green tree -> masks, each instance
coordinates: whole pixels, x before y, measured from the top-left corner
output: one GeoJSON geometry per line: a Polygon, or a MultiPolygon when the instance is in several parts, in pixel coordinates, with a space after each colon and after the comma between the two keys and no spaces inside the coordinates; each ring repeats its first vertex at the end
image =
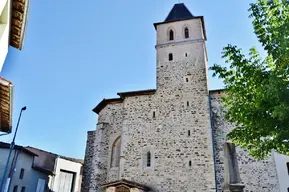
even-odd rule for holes
{"type": "Polygon", "coordinates": [[[226,109],[225,118],[228,122],[232,123],[235,128],[226,136],[233,142],[242,148],[249,149],[250,155],[258,159],[263,159],[273,150],[281,154],[289,155],[289,57],[289,0],[257,0],[257,2],[250,4],[250,17],[252,20],[254,32],[267,54],[266,58],[262,59],[254,46],[247,55],[243,54],[241,49],[236,46],[230,45],[224,47],[222,55],[228,67],[215,64],[210,68],[213,72],[213,77],[217,76],[223,80],[226,95],[222,99],[222,103],[226,109]]]}

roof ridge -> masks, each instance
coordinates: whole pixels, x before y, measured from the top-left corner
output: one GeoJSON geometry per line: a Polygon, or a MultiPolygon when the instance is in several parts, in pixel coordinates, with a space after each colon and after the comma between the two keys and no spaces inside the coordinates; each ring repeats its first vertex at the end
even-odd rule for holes
{"type": "Polygon", "coordinates": [[[72,159],[77,160],[82,160],[83,162],[83,159],[73,158],[75,157],[70,157],[58,154],[52,152],[46,151],[42,149],[36,148],[31,146],[28,146],[24,148],[28,148],[28,151],[30,147],[31,148],[39,151],[53,155],[56,155],[54,156],[59,157],[65,159],[69,159],[74,160],[72,159]]]}
{"type": "Polygon", "coordinates": [[[59,156],[58,154],[47,151],[45,151],[45,150],[34,147],[30,146],[26,146],[25,148],[30,148],[40,151],[54,155],[59,156]]]}

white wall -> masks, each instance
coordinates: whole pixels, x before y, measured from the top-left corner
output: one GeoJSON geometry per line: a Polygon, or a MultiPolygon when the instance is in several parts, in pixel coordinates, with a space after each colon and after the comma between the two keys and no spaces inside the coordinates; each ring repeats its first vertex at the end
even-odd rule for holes
{"type": "Polygon", "coordinates": [[[275,153],[274,154],[275,162],[277,170],[278,177],[280,189],[280,192],[287,192],[287,190],[289,187],[289,175],[287,167],[287,163],[289,163],[289,156],[282,155],[275,153]]]}
{"type": "Polygon", "coordinates": [[[78,163],[63,159],[59,157],[58,157],[56,161],[55,173],[55,177],[50,182],[50,186],[53,191],[57,192],[57,188],[59,180],[60,170],[63,170],[71,172],[75,172],[74,188],[73,192],[80,192],[80,186],[81,188],[79,181],[81,179],[80,176],[82,164],[78,163]]]}
{"type": "Polygon", "coordinates": [[[6,56],[8,52],[9,43],[9,39],[10,21],[10,5],[10,0],[0,0],[0,72],[2,69],[3,65],[5,61],[6,56]]]}
{"type": "MultiPolygon", "coordinates": [[[[25,187],[27,192],[33,192],[36,190],[38,179],[43,179],[47,184],[48,180],[48,176],[32,168],[33,158],[34,157],[24,152],[19,152],[15,168],[15,171],[11,180],[9,191],[10,192],[14,191],[13,190],[14,186],[18,185],[18,191],[21,191],[21,187],[25,187]],[[24,173],[23,180],[19,178],[21,170],[22,169],[24,169],[24,173]]],[[[8,157],[9,151],[9,149],[4,148],[0,148],[0,178],[1,176],[2,177],[5,165],[8,157]]],[[[16,150],[14,150],[11,157],[10,161],[9,172],[11,167],[11,166],[14,155],[16,150]]]]}

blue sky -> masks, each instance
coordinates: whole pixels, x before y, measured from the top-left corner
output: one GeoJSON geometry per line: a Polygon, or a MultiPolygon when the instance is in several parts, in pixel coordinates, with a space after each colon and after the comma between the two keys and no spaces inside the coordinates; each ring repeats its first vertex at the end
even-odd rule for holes
{"type": "MultiPolygon", "coordinates": [[[[177,0],[129,0],[115,1],[86,0],[84,4],[74,0],[51,0],[49,1],[31,1],[24,48],[21,52],[11,47],[0,76],[12,81],[15,87],[13,121],[15,127],[20,108],[26,105],[27,109],[23,114],[16,142],[20,145],[29,145],[63,155],[79,158],[83,158],[85,150],[87,131],[96,129],[97,115],[91,111],[103,98],[115,97],[117,92],[155,88],[155,70],[156,52],[154,47],[156,42],[156,33],[152,23],[163,21],[177,0]]],[[[207,48],[210,66],[216,63],[222,64],[221,53],[223,47],[230,43],[238,46],[246,51],[255,44],[260,51],[261,49],[253,32],[251,21],[248,16],[249,1],[240,0],[236,1],[228,0],[217,1],[207,0],[182,0],[195,16],[204,16],[208,39],[207,48]]],[[[210,89],[222,88],[221,81],[216,78],[213,79],[209,73],[210,89]]],[[[12,135],[0,137],[1,141],[10,142],[12,135]]]]}

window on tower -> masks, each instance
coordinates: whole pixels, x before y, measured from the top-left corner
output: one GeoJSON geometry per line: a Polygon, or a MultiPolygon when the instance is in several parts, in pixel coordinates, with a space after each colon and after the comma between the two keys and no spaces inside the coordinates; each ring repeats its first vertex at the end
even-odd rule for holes
{"type": "Polygon", "coordinates": [[[170,30],[169,33],[169,40],[174,40],[174,34],[173,30],[170,30]]]}
{"type": "Polygon", "coordinates": [[[150,167],[151,165],[151,153],[149,152],[147,152],[147,167],[150,167]]]}
{"type": "Polygon", "coordinates": [[[169,53],[169,61],[172,61],[173,59],[173,54],[171,53],[169,53]]]}
{"type": "Polygon", "coordinates": [[[184,31],[185,35],[185,38],[189,38],[189,29],[186,27],[184,31]]]}

